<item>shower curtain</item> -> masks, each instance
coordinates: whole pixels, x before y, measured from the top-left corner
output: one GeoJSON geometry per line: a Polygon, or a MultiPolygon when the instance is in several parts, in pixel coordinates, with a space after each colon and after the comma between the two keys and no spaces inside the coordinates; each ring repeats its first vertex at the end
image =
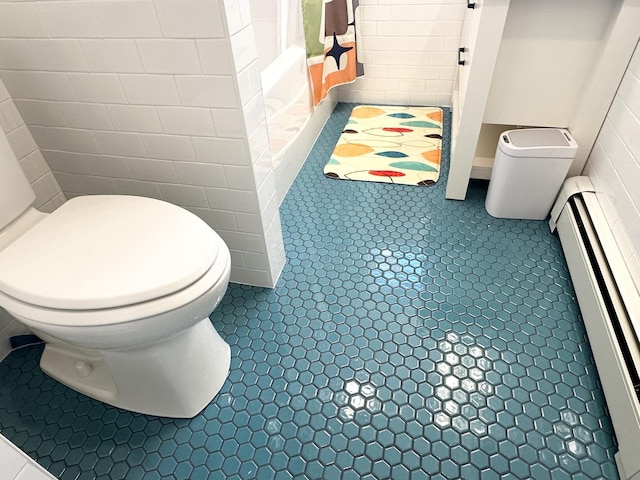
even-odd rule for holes
{"type": "Polygon", "coordinates": [[[364,74],[363,65],[357,60],[356,44],[355,15],[359,0],[302,0],[303,22],[304,27],[308,68],[312,87],[314,107],[327,95],[330,88],[338,85],[352,82],[359,76],[364,74]]]}

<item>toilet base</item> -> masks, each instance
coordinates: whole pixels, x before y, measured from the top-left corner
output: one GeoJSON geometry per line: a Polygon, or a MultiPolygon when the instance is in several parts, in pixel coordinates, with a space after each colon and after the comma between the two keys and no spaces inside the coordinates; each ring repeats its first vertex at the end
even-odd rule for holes
{"type": "Polygon", "coordinates": [[[219,335],[207,317],[190,328],[163,342],[118,350],[90,350],[55,342],[47,343],[39,364],[43,371],[63,384],[88,396],[123,409],[145,414],[175,418],[192,418],[207,406],[222,387],[228,375],[230,363],[230,347],[219,335]]]}

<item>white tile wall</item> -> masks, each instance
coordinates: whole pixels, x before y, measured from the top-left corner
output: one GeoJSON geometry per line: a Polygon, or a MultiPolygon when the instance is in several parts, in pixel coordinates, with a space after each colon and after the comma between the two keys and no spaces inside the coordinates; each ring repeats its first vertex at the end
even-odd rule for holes
{"type": "Polygon", "coordinates": [[[88,70],[95,72],[117,72],[128,73],[143,72],[142,62],[135,45],[135,41],[128,39],[81,39],[79,42],[83,51],[84,56],[89,66],[88,70]]]}
{"type": "Polygon", "coordinates": [[[394,104],[449,105],[455,77],[456,53],[459,46],[461,29],[466,9],[466,0],[360,0],[359,54],[365,66],[365,76],[358,79],[352,84],[339,87],[339,101],[365,103],[394,104]]]}
{"type": "MultiPolygon", "coordinates": [[[[162,36],[162,32],[159,24],[154,6],[154,2],[150,0],[112,0],[108,1],[96,1],[92,3],[99,25],[105,38],[133,38],[150,37],[157,38],[162,36]]],[[[46,11],[41,11],[42,15],[46,17],[46,11]]],[[[37,2],[38,4],[47,2],[37,2]]],[[[83,2],[73,2],[76,3],[85,3],[83,2]]]]}
{"type": "Polygon", "coordinates": [[[56,480],[53,476],[41,467],[33,460],[17,448],[3,436],[0,434],[0,464],[2,479],[5,480],[56,480]]]}
{"type": "MultiPolygon", "coordinates": [[[[0,78],[0,128],[6,136],[28,179],[36,191],[36,199],[34,206],[42,211],[51,212],[66,200],[51,171],[32,136],[12,98],[0,78]]],[[[26,104],[24,109],[28,112],[32,112],[31,104],[26,104]]],[[[48,117],[47,113],[42,116],[48,117]]],[[[48,104],[47,102],[37,102],[48,104]]],[[[58,119],[63,118],[59,115],[58,119]]]]}
{"type": "MultiPolygon", "coordinates": [[[[258,61],[250,8],[248,0],[222,0],[226,11],[232,51],[238,87],[239,101],[242,106],[242,118],[224,114],[229,111],[217,109],[216,125],[218,131],[238,122],[242,122],[242,129],[250,140],[248,146],[251,161],[249,165],[233,164],[237,166],[251,167],[253,174],[250,179],[241,179],[241,170],[230,167],[226,170],[227,181],[240,188],[244,189],[252,182],[255,187],[250,193],[256,195],[249,199],[248,190],[244,190],[243,206],[245,214],[257,214],[263,231],[266,235],[266,250],[254,248],[252,236],[256,226],[249,225],[249,219],[254,217],[243,216],[238,222],[238,228],[244,237],[236,245],[246,245],[245,249],[233,249],[232,256],[240,267],[238,271],[239,278],[247,278],[258,265],[269,265],[269,270],[264,272],[265,278],[278,276],[282,269],[286,260],[284,252],[279,213],[277,209],[275,183],[271,177],[273,173],[268,142],[261,141],[267,136],[264,103],[262,93],[255,82],[243,81],[256,75],[258,61]],[[264,163],[270,165],[264,173],[264,163]],[[249,207],[253,205],[257,206],[257,211],[249,207]]],[[[211,201],[219,193],[209,190],[207,193],[211,201]]]]}
{"type": "Polygon", "coordinates": [[[224,38],[228,35],[224,24],[224,7],[220,2],[207,0],[182,0],[178,3],[173,0],[155,0],[156,10],[165,38],[208,38],[215,37],[224,38]]]}
{"type": "Polygon", "coordinates": [[[640,291],[640,191],[638,184],[640,173],[640,48],[638,46],[620,86],[584,171],[585,174],[591,177],[599,194],[599,198],[619,246],[624,255],[637,287],[640,291]]]}
{"type": "Polygon", "coordinates": [[[234,64],[231,51],[228,47],[227,40],[217,39],[200,39],[196,41],[202,69],[202,73],[213,75],[231,75],[234,71],[234,64]]]}
{"type": "Polygon", "coordinates": [[[136,43],[143,66],[145,72],[149,73],[170,74],[196,74],[201,72],[199,58],[195,40],[149,39],[151,40],[137,40],[136,43]]]}
{"type": "MultiPolygon", "coordinates": [[[[16,149],[27,156],[39,146],[67,197],[85,194],[135,194],[168,200],[197,212],[232,245],[239,263],[232,266],[232,281],[273,287],[283,264],[283,240],[270,232],[280,219],[267,206],[274,192],[274,185],[263,181],[265,174],[253,175],[256,160],[249,145],[254,130],[265,121],[261,95],[239,80],[257,61],[246,0],[67,0],[61,3],[42,0],[23,2],[0,0],[0,74],[18,109],[6,110],[9,124],[20,110],[30,128],[17,124],[11,134],[16,149]],[[249,227],[235,219],[235,215],[253,214],[256,224],[249,227]],[[252,260],[247,263],[243,254],[248,253],[252,260]]],[[[44,193],[51,190],[46,184],[33,183],[44,193]]],[[[38,158],[27,157],[35,168],[38,158]]]]}
{"type": "Polygon", "coordinates": [[[51,37],[56,38],[103,38],[103,33],[96,14],[90,2],[72,4],[64,2],[42,2],[37,6],[42,14],[42,18],[51,37]]]}

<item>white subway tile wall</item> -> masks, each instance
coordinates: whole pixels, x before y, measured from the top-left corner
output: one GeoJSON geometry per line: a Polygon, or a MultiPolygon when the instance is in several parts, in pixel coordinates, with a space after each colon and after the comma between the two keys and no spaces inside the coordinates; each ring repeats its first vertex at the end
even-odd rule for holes
{"type": "Polygon", "coordinates": [[[640,47],[637,47],[616,95],[583,173],[592,177],[595,188],[600,194],[600,201],[618,244],[626,259],[626,263],[636,282],[636,288],[640,291],[640,221],[640,190],[637,185],[640,174],[640,92],[640,47]]]}
{"type": "MultiPolygon", "coordinates": [[[[48,165],[35,142],[18,108],[0,78],[0,127],[7,138],[29,181],[36,192],[36,199],[34,206],[42,211],[51,212],[66,200],[48,165]]],[[[30,114],[47,118],[52,115],[45,113],[41,115],[32,110],[30,104],[26,104],[25,110],[30,114]]]]}
{"type": "MultiPolygon", "coordinates": [[[[189,209],[209,223],[233,247],[232,281],[273,287],[284,264],[283,240],[271,232],[279,222],[279,213],[269,205],[276,191],[263,164],[255,164],[268,153],[267,144],[249,145],[256,129],[264,129],[265,116],[261,93],[254,80],[257,62],[247,0],[83,0],[19,2],[0,0],[0,75],[8,89],[6,113],[9,125],[20,110],[27,124],[14,125],[10,134],[12,144],[34,175],[43,171],[52,177],[39,153],[33,157],[38,145],[67,197],[88,194],[132,194],[164,199],[189,209]],[[244,215],[239,223],[234,215],[244,215]]],[[[43,193],[51,191],[43,180],[33,183],[43,193]]]]}
{"type": "MultiPolygon", "coordinates": [[[[259,206],[257,213],[244,202],[244,214],[258,214],[263,231],[266,235],[266,250],[233,248],[232,253],[237,262],[239,275],[245,278],[249,278],[257,265],[265,265],[268,259],[269,271],[265,273],[265,277],[278,276],[286,261],[278,209],[272,207],[272,199],[276,198],[275,182],[266,180],[273,174],[271,153],[269,149],[264,105],[262,93],[255,80],[245,81],[255,77],[259,69],[250,9],[249,0],[223,0],[226,13],[236,76],[238,84],[239,102],[242,106],[242,128],[246,132],[253,175],[251,179],[256,187],[249,193],[258,195],[251,199],[252,204],[259,206]],[[273,229],[278,229],[278,236],[272,233],[273,229]],[[269,163],[265,174],[264,163],[269,163]]],[[[216,109],[214,115],[217,130],[240,121],[229,115],[219,115],[229,110],[216,109]]],[[[238,169],[229,169],[227,181],[238,186],[238,169]]],[[[240,228],[255,231],[255,227],[247,225],[249,217],[244,216],[242,221],[237,221],[240,228]]],[[[220,193],[210,189],[207,193],[210,200],[220,193]]],[[[246,179],[243,183],[245,187],[250,180],[246,179]]],[[[248,196],[244,201],[249,202],[248,196]]]]}
{"type": "Polygon", "coordinates": [[[467,9],[465,0],[360,0],[359,52],[365,66],[365,75],[351,84],[339,88],[338,100],[347,102],[385,104],[450,105],[455,76],[457,55],[463,20],[467,9]]]}

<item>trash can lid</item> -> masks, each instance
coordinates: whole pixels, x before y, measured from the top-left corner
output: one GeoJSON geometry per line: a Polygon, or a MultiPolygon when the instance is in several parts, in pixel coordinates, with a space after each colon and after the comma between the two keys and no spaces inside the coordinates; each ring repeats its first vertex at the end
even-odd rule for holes
{"type": "Polygon", "coordinates": [[[575,140],[566,129],[548,128],[530,128],[528,129],[519,129],[506,131],[501,134],[499,142],[499,147],[505,154],[517,157],[538,157],[571,158],[575,156],[578,146],[575,140]]]}

